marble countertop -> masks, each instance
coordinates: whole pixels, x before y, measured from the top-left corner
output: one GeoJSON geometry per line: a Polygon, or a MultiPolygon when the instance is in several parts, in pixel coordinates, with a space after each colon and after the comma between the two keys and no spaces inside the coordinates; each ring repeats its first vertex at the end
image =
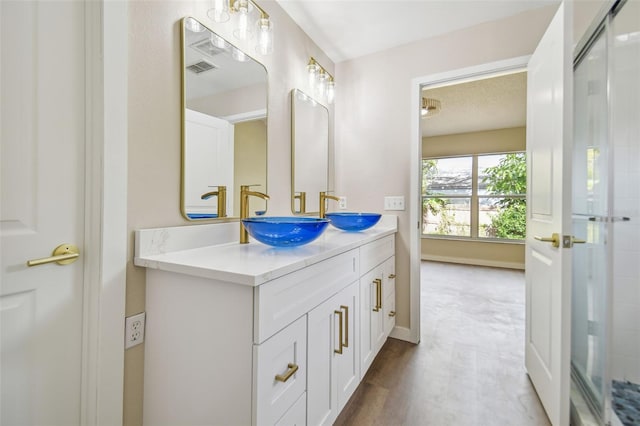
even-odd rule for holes
{"type": "Polygon", "coordinates": [[[383,215],[379,223],[370,229],[360,232],[344,232],[330,226],[318,239],[306,245],[289,248],[272,247],[253,240],[248,244],[240,244],[236,241],[230,242],[229,235],[239,235],[239,222],[215,225],[202,225],[144,230],[136,231],[135,265],[153,269],[161,270],[252,286],[256,286],[365,244],[388,235],[394,234],[397,230],[397,217],[392,215],[383,215]],[[207,232],[227,235],[208,245],[203,245],[203,237],[207,232]],[[190,234],[193,238],[195,248],[190,248],[190,234]],[[205,227],[202,232],[196,232],[199,226],[205,227]],[[173,244],[174,240],[180,240],[180,244],[173,244]]]}

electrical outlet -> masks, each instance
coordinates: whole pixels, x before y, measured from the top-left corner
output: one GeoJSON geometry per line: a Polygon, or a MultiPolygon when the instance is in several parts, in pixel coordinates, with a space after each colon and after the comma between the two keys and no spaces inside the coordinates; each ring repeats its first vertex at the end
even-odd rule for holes
{"type": "Polygon", "coordinates": [[[384,198],[384,209],[386,210],[401,211],[405,211],[405,201],[404,196],[388,196],[384,198]]]}
{"type": "Polygon", "coordinates": [[[144,312],[125,318],[125,349],[127,349],[137,345],[144,341],[145,319],[146,314],[144,312]]]}
{"type": "Polygon", "coordinates": [[[341,196],[340,198],[339,196],[338,208],[343,210],[347,209],[347,197],[345,196],[341,196]]]}

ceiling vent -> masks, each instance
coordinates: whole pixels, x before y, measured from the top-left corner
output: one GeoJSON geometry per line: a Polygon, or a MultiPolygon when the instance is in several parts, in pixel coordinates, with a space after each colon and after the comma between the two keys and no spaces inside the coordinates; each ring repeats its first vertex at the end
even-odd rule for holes
{"type": "Polygon", "coordinates": [[[214,45],[209,37],[198,41],[191,44],[190,46],[194,49],[207,56],[212,57],[221,53],[225,50],[214,45]]]}
{"type": "Polygon", "coordinates": [[[212,70],[217,68],[217,67],[206,61],[202,60],[198,62],[187,66],[186,69],[197,74],[207,71],[212,70]]]}

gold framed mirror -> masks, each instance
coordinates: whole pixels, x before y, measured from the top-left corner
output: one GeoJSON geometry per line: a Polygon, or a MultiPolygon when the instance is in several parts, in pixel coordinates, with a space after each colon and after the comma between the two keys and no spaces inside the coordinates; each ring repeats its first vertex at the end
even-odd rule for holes
{"type": "Polygon", "coordinates": [[[319,211],[319,193],[329,191],[329,112],[327,108],[308,95],[298,89],[293,89],[291,93],[292,129],[292,164],[291,209],[294,214],[318,215],[319,211]]]}
{"type": "MultiPolygon", "coordinates": [[[[261,192],[266,192],[267,178],[267,117],[268,75],[264,66],[192,17],[186,17],[181,21],[182,47],[181,69],[182,73],[182,130],[181,213],[188,220],[226,220],[239,218],[239,193],[241,185],[258,185],[261,192]]],[[[252,215],[260,215],[266,211],[266,201],[252,197],[249,207],[252,215]]]]}

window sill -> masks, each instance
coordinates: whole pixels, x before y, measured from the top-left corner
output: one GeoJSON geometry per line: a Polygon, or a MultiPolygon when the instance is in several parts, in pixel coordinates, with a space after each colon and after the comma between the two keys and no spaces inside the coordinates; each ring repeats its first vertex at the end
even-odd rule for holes
{"type": "Polygon", "coordinates": [[[492,239],[488,238],[481,238],[463,237],[449,236],[427,235],[421,235],[421,239],[434,240],[443,240],[465,242],[495,243],[502,244],[511,244],[520,245],[525,244],[525,240],[492,239]]]}

